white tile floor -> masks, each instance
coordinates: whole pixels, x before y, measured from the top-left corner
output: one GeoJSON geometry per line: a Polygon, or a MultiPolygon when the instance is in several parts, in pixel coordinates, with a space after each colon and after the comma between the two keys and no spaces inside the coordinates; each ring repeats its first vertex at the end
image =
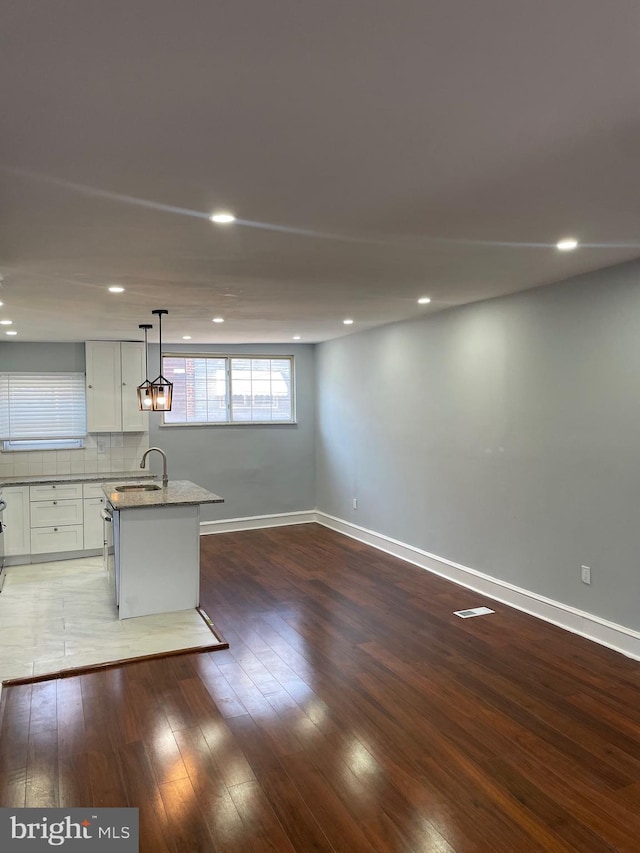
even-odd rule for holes
{"type": "Polygon", "coordinates": [[[216,643],[216,638],[196,610],[185,610],[174,613],[119,620],[100,557],[9,567],[0,600],[0,682],[12,678],[55,673],[72,668],[183,649],[212,646],[216,643]]]}

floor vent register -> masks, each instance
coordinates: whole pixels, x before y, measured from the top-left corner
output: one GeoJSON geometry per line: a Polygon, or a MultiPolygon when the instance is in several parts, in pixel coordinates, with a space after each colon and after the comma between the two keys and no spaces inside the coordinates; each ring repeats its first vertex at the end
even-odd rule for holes
{"type": "Polygon", "coordinates": [[[486,615],[496,612],[486,607],[476,607],[478,608],[466,609],[467,610],[454,611],[454,615],[458,616],[461,618],[471,618],[477,616],[486,615]]]}

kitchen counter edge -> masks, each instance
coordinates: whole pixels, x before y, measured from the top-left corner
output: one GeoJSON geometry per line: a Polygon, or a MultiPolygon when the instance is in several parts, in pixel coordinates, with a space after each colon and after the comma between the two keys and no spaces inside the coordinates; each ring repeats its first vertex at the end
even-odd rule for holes
{"type": "Polygon", "coordinates": [[[152,491],[140,491],[116,492],[114,487],[125,484],[124,479],[118,480],[113,479],[102,485],[103,492],[114,509],[121,510],[150,507],[159,507],[173,505],[195,505],[217,503],[224,503],[223,498],[189,481],[169,481],[168,485],[152,491]]]}
{"type": "Polygon", "coordinates": [[[132,481],[157,479],[157,475],[150,473],[142,473],[138,471],[127,471],[125,472],[104,472],[69,474],[19,475],[0,477],[0,488],[5,487],[73,483],[96,483],[132,481]]]}

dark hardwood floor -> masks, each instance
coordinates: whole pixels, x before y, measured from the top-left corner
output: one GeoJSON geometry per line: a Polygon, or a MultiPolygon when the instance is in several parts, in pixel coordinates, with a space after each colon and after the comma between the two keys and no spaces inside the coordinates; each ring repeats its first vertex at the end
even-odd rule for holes
{"type": "Polygon", "coordinates": [[[0,804],[4,806],[139,806],[142,851],[338,851],[589,851],[640,851],[640,664],[491,601],[317,525],[298,526],[202,537],[202,604],[231,645],[229,650],[134,663],[91,674],[4,689],[0,711],[0,804]],[[497,610],[494,615],[461,621],[451,611],[481,604],[497,610]]]}

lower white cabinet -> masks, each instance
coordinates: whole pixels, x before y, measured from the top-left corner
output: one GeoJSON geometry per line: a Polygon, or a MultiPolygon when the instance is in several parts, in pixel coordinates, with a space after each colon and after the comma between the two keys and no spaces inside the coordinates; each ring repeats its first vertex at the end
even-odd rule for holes
{"type": "Polygon", "coordinates": [[[30,486],[30,524],[31,528],[30,551],[32,555],[80,550],[84,548],[83,525],[83,483],[57,483],[30,486]]]}
{"type": "Polygon", "coordinates": [[[84,483],[83,488],[84,546],[85,550],[103,549],[104,540],[103,523],[101,512],[105,505],[106,499],[102,490],[102,483],[84,483]]]}
{"type": "Polygon", "coordinates": [[[101,513],[106,501],[102,488],[102,482],[60,483],[2,487],[2,494],[7,503],[3,519],[5,526],[4,540],[6,557],[20,557],[28,559],[29,555],[40,555],[79,551],[102,551],[104,538],[101,513]]]}
{"type": "Polygon", "coordinates": [[[30,517],[29,486],[17,486],[15,487],[2,487],[2,493],[7,505],[4,516],[5,529],[4,533],[5,549],[5,556],[9,557],[30,554],[30,517]]]}

